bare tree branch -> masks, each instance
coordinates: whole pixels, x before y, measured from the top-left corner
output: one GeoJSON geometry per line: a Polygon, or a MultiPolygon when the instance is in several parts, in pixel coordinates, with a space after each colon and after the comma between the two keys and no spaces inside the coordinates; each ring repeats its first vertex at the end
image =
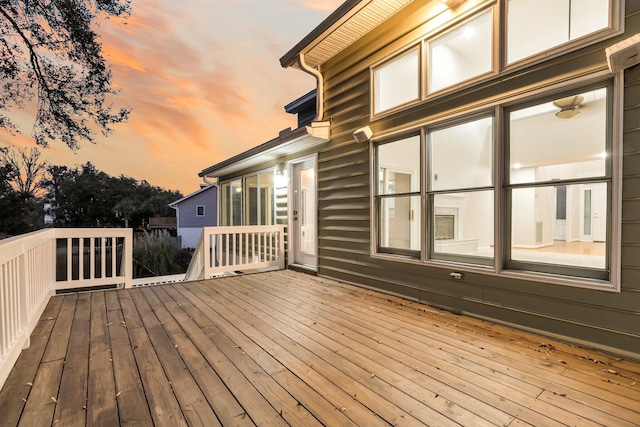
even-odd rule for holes
{"type": "Polygon", "coordinates": [[[0,0],[0,127],[13,131],[18,130],[7,114],[13,108],[23,108],[27,100],[37,97],[37,108],[32,134],[37,144],[46,147],[51,141],[60,140],[75,151],[83,140],[95,143],[95,136],[98,132],[108,136],[114,124],[126,121],[130,112],[128,108],[114,109],[108,99],[118,92],[112,88],[112,73],[103,56],[99,36],[95,31],[97,16],[127,17],[130,11],[130,0],[0,0]]]}

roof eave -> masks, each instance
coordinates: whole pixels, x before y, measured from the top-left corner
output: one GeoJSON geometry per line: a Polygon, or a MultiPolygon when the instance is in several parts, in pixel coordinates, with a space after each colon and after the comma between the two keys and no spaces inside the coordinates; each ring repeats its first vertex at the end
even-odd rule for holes
{"type": "Polygon", "coordinates": [[[363,0],[347,0],[332,13],[313,30],[280,59],[281,67],[287,68],[297,63],[298,55],[319,38],[321,38],[325,32],[329,30],[356,7],[363,0]]]}
{"type": "Polygon", "coordinates": [[[198,175],[202,177],[217,178],[260,163],[276,159],[282,156],[290,155],[329,141],[330,126],[330,122],[314,122],[306,126],[302,126],[290,132],[284,132],[278,137],[203,170],[198,175]]]}

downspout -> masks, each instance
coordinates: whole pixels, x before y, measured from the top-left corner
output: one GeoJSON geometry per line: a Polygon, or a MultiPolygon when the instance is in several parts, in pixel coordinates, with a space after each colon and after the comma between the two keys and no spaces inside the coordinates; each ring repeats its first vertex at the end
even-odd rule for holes
{"type": "Polygon", "coordinates": [[[217,177],[215,182],[209,181],[209,180],[206,174],[203,177],[204,182],[217,188],[216,193],[216,226],[219,226],[221,210],[220,205],[221,207],[221,197],[219,185],[219,177],[217,177]]]}
{"type": "Polygon", "coordinates": [[[297,58],[297,62],[301,70],[315,77],[317,82],[316,97],[316,115],[313,121],[316,122],[322,121],[324,117],[324,113],[323,86],[324,81],[322,75],[319,70],[311,67],[305,63],[304,53],[300,53],[297,58]]]}

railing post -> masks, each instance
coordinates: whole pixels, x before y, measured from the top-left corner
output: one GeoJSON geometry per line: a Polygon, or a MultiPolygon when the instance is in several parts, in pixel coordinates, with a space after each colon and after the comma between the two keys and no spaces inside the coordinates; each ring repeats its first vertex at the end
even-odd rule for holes
{"type": "MultiPolygon", "coordinates": [[[[133,268],[133,229],[127,228],[125,231],[125,236],[123,244],[123,259],[124,265],[122,269],[124,278],[124,288],[131,288],[132,286],[133,276],[132,272],[133,268]]],[[[115,252],[113,255],[115,260],[115,252]]],[[[114,237],[114,244],[116,240],[114,237]]],[[[115,270],[114,275],[115,277],[115,270]]]]}
{"type": "MultiPolygon", "coordinates": [[[[29,322],[28,316],[29,314],[29,303],[30,299],[29,290],[29,267],[26,258],[26,251],[23,250],[23,254],[18,259],[17,271],[18,287],[19,310],[17,318],[19,319],[18,330],[15,331],[17,337],[22,328],[26,328],[29,322]]],[[[30,345],[30,331],[26,336],[21,349],[27,349],[30,345]]]]}

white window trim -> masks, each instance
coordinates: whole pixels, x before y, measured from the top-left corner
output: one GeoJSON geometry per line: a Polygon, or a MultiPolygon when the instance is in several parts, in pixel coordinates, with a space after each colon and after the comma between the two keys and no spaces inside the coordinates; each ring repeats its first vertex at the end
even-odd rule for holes
{"type": "Polygon", "coordinates": [[[205,205],[196,205],[196,216],[199,217],[204,217],[205,215],[205,205]],[[199,214],[199,211],[201,207],[202,209],[202,214],[199,214]]]}
{"type": "MultiPolygon", "coordinates": [[[[524,88],[518,93],[513,93],[508,96],[498,96],[490,102],[411,124],[405,128],[381,133],[369,140],[370,182],[370,256],[375,259],[446,269],[452,272],[471,272],[491,276],[510,278],[550,284],[614,292],[621,292],[622,193],[623,131],[623,112],[624,75],[622,70],[612,75],[607,71],[601,71],[591,75],[579,77],[567,82],[563,81],[532,88],[524,88]],[[497,125],[493,132],[500,133],[503,127],[502,108],[508,105],[521,103],[527,98],[534,98],[539,95],[575,89],[604,81],[608,78],[613,78],[612,126],[611,145],[611,236],[609,248],[609,280],[601,280],[582,277],[572,277],[532,271],[505,269],[503,263],[505,254],[502,235],[505,219],[502,210],[504,204],[502,183],[504,173],[502,155],[505,140],[497,138],[494,144],[494,223],[501,226],[494,226],[494,266],[486,266],[433,259],[428,259],[426,239],[424,231],[420,258],[394,254],[378,252],[376,197],[376,145],[381,142],[396,139],[430,126],[456,120],[494,108],[497,125]]],[[[426,203],[423,199],[422,223],[426,223],[426,203]]],[[[421,194],[425,194],[425,189],[421,187],[421,194]]],[[[422,163],[425,156],[421,152],[422,163]]]]}

